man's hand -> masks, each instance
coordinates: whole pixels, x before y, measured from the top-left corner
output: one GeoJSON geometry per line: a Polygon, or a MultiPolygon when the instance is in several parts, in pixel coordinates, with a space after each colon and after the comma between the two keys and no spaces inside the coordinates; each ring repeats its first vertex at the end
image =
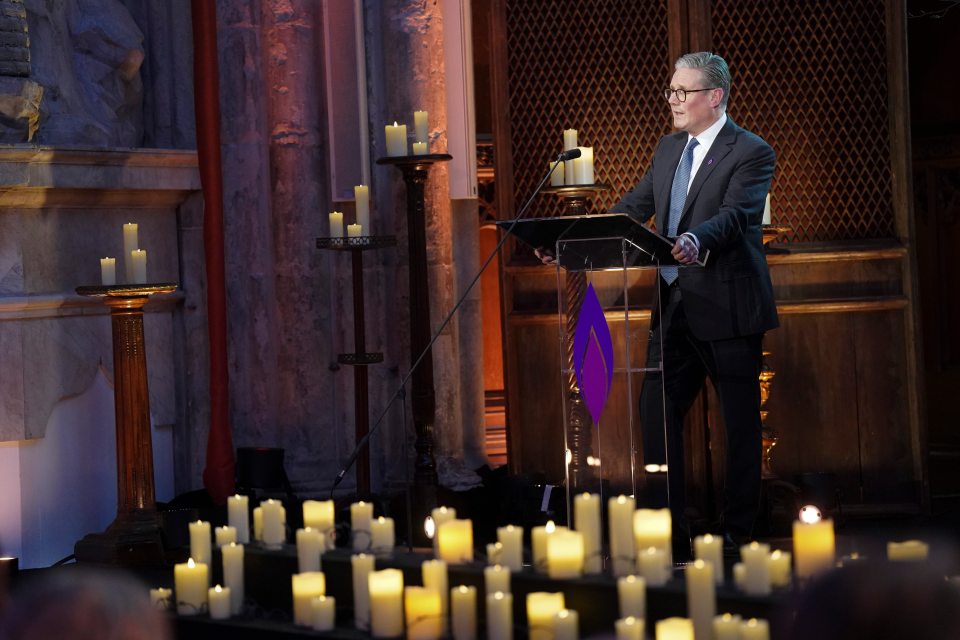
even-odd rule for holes
{"type": "Polygon", "coordinates": [[[695,263],[699,255],[699,251],[695,241],[687,234],[683,234],[677,238],[671,252],[674,258],[681,264],[687,265],[695,263]]]}
{"type": "Polygon", "coordinates": [[[550,265],[555,262],[555,256],[548,249],[541,247],[537,247],[534,252],[537,258],[540,259],[543,264],[550,265]]]}

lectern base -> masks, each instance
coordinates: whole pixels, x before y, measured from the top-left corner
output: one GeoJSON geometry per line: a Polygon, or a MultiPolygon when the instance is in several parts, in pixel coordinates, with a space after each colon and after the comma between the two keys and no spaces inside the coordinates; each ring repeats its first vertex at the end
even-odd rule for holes
{"type": "Polygon", "coordinates": [[[155,511],[138,510],[130,514],[119,515],[111,525],[102,533],[89,534],[75,544],[74,554],[78,562],[82,562],[143,568],[165,566],[166,562],[158,518],[155,511]]]}

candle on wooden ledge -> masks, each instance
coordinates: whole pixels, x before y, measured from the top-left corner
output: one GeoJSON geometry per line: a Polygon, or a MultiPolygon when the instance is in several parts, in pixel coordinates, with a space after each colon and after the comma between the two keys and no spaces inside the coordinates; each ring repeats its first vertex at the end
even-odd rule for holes
{"type": "Polygon", "coordinates": [[[231,611],[234,615],[241,613],[245,593],[244,572],[244,546],[236,543],[231,543],[221,548],[224,585],[230,588],[231,611]]]}
{"type": "Polygon", "coordinates": [[[303,504],[303,512],[304,526],[318,530],[324,534],[325,549],[333,549],[335,546],[335,519],[334,504],[333,500],[320,501],[312,500],[306,500],[303,504]]]}
{"type": "Polygon", "coordinates": [[[929,545],[919,540],[909,540],[901,542],[888,542],[887,547],[887,558],[891,561],[923,561],[927,560],[929,553],[929,545]]]}
{"type": "Polygon", "coordinates": [[[746,565],[742,562],[736,562],[732,568],[732,577],[734,585],[737,589],[743,591],[746,586],[746,565]]]}
{"type": "Polygon", "coordinates": [[[833,567],[835,562],[835,539],[833,523],[832,519],[820,519],[818,510],[811,507],[804,507],[800,514],[803,519],[794,521],[793,526],[793,553],[796,574],[799,579],[805,579],[833,567]]]}
{"type": "Polygon", "coordinates": [[[578,615],[576,611],[564,608],[555,614],[552,621],[553,631],[553,640],[578,640],[579,636],[579,628],[578,615]]]}
{"type": "Polygon", "coordinates": [[[511,583],[511,572],[509,568],[502,565],[492,565],[484,568],[484,574],[485,594],[490,595],[499,591],[506,593],[511,592],[510,581],[511,583]]]}
{"type": "Polygon", "coordinates": [[[332,596],[322,595],[315,598],[311,601],[312,621],[312,629],[316,631],[330,631],[335,628],[336,608],[336,599],[332,596]]]}
{"type": "Polygon", "coordinates": [[[499,563],[505,566],[516,572],[521,570],[523,565],[522,559],[523,549],[522,541],[523,537],[523,528],[512,525],[497,528],[497,533],[498,543],[502,545],[502,550],[499,563]]]}
{"type": "Polygon", "coordinates": [[[147,284],[147,254],[145,250],[140,249],[136,249],[130,252],[131,274],[130,283],[137,284],[147,284]]]}
{"type": "Polygon", "coordinates": [[[396,569],[386,569],[379,571],[372,571],[368,577],[370,616],[370,627],[372,636],[380,638],[394,638],[402,635],[404,631],[403,614],[403,573],[396,569]]]}
{"type": "Polygon", "coordinates": [[[553,172],[550,175],[550,183],[552,187],[562,187],[565,183],[564,171],[565,163],[562,161],[553,161],[548,164],[548,168],[553,172]]]}
{"type": "Polygon", "coordinates": [[[324,534],[318,530],[308,527],[296,530],[295,538],[298,561],[298,569],[300,573],[317,572],[321,570],[321,555],[324,548],[324,534]]]}
{"type": "Polygon", "coordinates": [[[578,131],[575,129],[567,129],[563,131],[563,150],[567,151],[578,147],[578,131]]]}
{"type": "Polygon", "coordinates": [[[368,550],[372,544],[370,539],[371,529],[370,524],[373,517],[373,504],[368,502],[360,501],[350,505],[351,530],[352,548],[356,551],[368,550]]]}
{"type": "Polygon", "coordinates": [[[169,588],[161,588],[150,589],[149,593],[151,604],[158,609],[166,611],[171,609],[173,598],[173,590],[169,588]]]}
{"type": "Polygon", "coordinates": [[[131,252],[139,248],[138,233],[138,224],[129,222],[124,224],[122,228],[123,234],[123,251],[125,271],[125,282],[129,283],[134,282],[133,275],[133,266],[131,260],[131,252]]]}
{"type": "Polygon", "coordinates": [[[575,184],[582,185],[591,185],[595,183],[594,174],[594,156],[592,147],[579,147],[581,154],[579,158],[574,159],[573,163],[575,175],[575,184]]]}
{"type": "Polygon", "coordinates": [[[644,636],[644,620],[632,616],[619,619],[615,621],[615,626],[616,640],[643,640],[644,636]]]}
{"type": "Polygon", "coordinates": [[[253,528],[253,539],[256,541],[262,541],[263,537],[263,508],[258,506],[254,508],[252,512],[253,528]]]}
{"type": "Polygon", "coordinates": [[[178,615],[197,615],[206,609],[209,584],[208,564],[203,563],[196,563],[192,557],[185,563],[176,564],[174,568],[174,584],[178,615]]]}
{"type": "Polygon", "coordinates": [[[404,588],[404,605],[406,624],[406,640],[438,640],[442,633],[442,615],[441,594],[434,590],[426,587],[408,586],[404,588]]]}
{"type": "Polygon", "coordinates": [[[636,552],[633,531],[633,514],[636,508],[635,499],[624,495],[619,496],[608,500],[609,539],[613,575],[617,577],[623,577],[636,572],[636,552]]]}
{"type": "Polygon", "coordinates": [[[354,626],[360,630],[368,630],[370,626],[369,574],[374,571],[374,556],[361,553],[351,556],[351,563],[354,610],[354,626]]]}
{"type": "Polygon", "coordinates": [[[668,566],[672,565],[672,523],[669,509],[638,509],[634,514],[633,527],[635,546],[638,550],[653,547],[663,552],[664,563],[668,566]]]}
{"type": "Polygon", "coordinates": [[[599,495],[587,493],[574,496],[574,529],[583,535],[583,551],[584,555],[583,568],[583,573],[590,575],[600,573],[603,565],[602,560],[601,500],[599,495]]]}
{"type": "Polygon", "coordinates": [[[412,151],[413,155],[426,155],[428,152],[427,142],[413,142],[412,145],[412,151]]]}
{"type": "Polygon", "coordinates": [[[407,156],[407,129],[406,125],[400,125],[395,121],[393,125],[386,125],[385,129],[386,143],[386,151],[388,157],[407,156]]]}
{"type": "Polygon", "coordinates": [[[437,528],[438,550],[439,558],[451,564],[460,564],[473,561],[473,541],[472,522],[468,519],[455,519],[445,522],[437,528]]]}
{"type": "Polygon", "coordinates": [[[199,521],[188,523],[190,542],[190,556],[195,562],[200,563],[209,564],[212,556],[211,551],[211,526],[209,522],[199,521]]]}
{"type": "Polygon", "coordinates": [[[442,633],[446,631],[446,620],[449,609],[449,597],[448,574],[447,564],[442,560],[432,559],[423,562],[421,565],[421,575],[423,586],[438,593],[440,598],[440,604],[441,608],[440,612],[443,622],[441,629],[442,633]]]}
{"type": "Polygon", "coordinates": [[[692,620],[685,618],[673,617],[657,621],[655,628],[655,634],[656,640],[694,640],[694,630],[692,620]]]}
{"type": "Polygon", "coordinates": [[[428,112],[423,110],[414,111],[414,132],[416,141],[424,143],[428,143],[429,139],[429,121],[428,112]]]}
{"type": "Polygon", "coordinates": [[[263,527],[262,540],[264,545],[268,548],[276,549],[280,548],[286,539],[286,524],[285,509],[279,500],[269,499],[261,502],[260,508],[262,509],[263,527]]]}
{"type": "Polygon", "coordinates": [[[329,224],[330,229],[329,232],[329,238],[344,237],[344,217],[342,212],[334,211],[328,214],[329,224]]]}
{"type": "Polygon", "coordinates": [[[443,506],[432,509],[430,519],[433,526],[433,531],[432,535],[428,534],[432,539],[434,554],[437,557],[439,549],[438,544],[439,540],[436,534],[439,526],[446,522],[456,518],[456,510],[445,506],[443,506]]]}
{"type": "Polygon", "coordinates": [[[250,542],[249,511],[249,501],[247,496],[237,494],[227,498],[228,516],[228,525],[232,527],[236,530],[237,542],[241,544],[246,544],[250,542]]]}
{"type": "Polygon", "coordinates": [[[745,567],[744,588],[745,593],[758,596],[769,595],[771,591],[771,582],[769,568],[769,558],[770,554],[769,545],[754,541],[746,545],[740,546],[741,558],[745,567]]]}
{"type": "Polygon", "coordinates": [[[559,529],[551,519],[543,526],[534,527],[531,531],[531,541],[533,568],[538,573],[547,573],[547,540],[559,529]]]}
{"type": "Polygon", "coordinates": [[[791,553],[779,550],[774,550],[770,555],[768,559],[768,564],[771,583],[773,587],[785,587],[790,585],[791,581],[791,553]]]}
{"type": "Polygon", "coordinates": [[[725,613],[715,617],[713,623],[713,640],[739,640],[740,634],[741,616],[729,613],[725,613]]]}
{"type": "Polygon", "coordinates": [[[455,640],[475,640],[477,631],[477,589],[472,586],[460,585],[450,590],[450,613],[452,637],[455,640]]]}
{"type": "Polygon", "coordinates": [[[489,566],[500,564],[503,550],[503,545],[498,542],[494,543],[488,543],[486,546],[487,556],[487,562],[489,566]]]}
{"type": "Polygon", "coordinates": [[[366,185],[356,185],[354,189],[356,216],[356,221],[365,229],[370,229],[369,202],[369,187],[366,185]]]}
{"type": "Polygon", "coordinates": [[[371,521],[371,550],[375,553],[379,553],[388,554],[393,552],[395,544],[395,528],[394,519],[381,516],[371,521]]]}
{"type": "Polygon", "coordinates": [[[769,640],[769,626],[767,621],[753,618],[741,623],[740,630],[740,640],[769,640]]]}
{"type": "Polygon", "coordinates": [[[105,257],[100,259],[101,273],[101,284],[104,286],[112,286],[116,284],[116,259],[112,257],[105,257]]]}
{"type": "Polygon", "coordinates": [[[578,531],[565,530],[555,532],[547,538],[547,572],[550,578],[554,579],[573,578],[579,577],[583,574],[584,564],[584,536],[578,531]]]}
{"type": "Polygon", "coordinates": [[[667,564],[666,555],[663,550],[651,546],[639,553],[638,558],[638,567],[641,575],[645,580],[646,584],[650,586],[662,586],[668,582],[670,575],[670,565],[667,564]]]}
{"type": "Polygon", "coordinates": [[[527,595],[526,605],[529,636],[530,640],[553,640],[553,617],[561,610],[565,608],[564,593],[532,592],[527,595]]]}
{"type": "Polygon", "coordinates": [[[712,626],[716,613],[716,586],[714,578],[714,564],[703,560],[698,560],[686,566],[686,583],[688,614],[693,623],[695,637],[699,639],[710,639],[712,634],[712,626]]]}
{"type": "Polygon", "coordinates": [[[237,532],[235,527],[229,526],[223,526],[214,528],[214,538],[216,547],[220,548],[232,542],[237,543],[237,532]]]}
{"type": "Polygon", "coordinates": [[[291,581],[293,600],[294,623],[299,626],[312,626],[313,622],[312,600],[325,594],[326,581],[323,573],[319,571],[310,571],[291,575],[291,581]]]}
{"type": "Polygon", "coordinates": [[[486,605],[487,637],[502,640],[512,640],[513,634],[513,597],[511,593],[498,592],[487,596],[486,605]]]}
{"type": "Polygon", "coordinates": [[[723,576],[722,538],[710,534],[695,537],[694,542],[695,559],[700,559],[713,564],[715,580],[717,584],[722,584],[723,576]]]}
{"type": "Polygon", "coordinates": [[[363,228],[361,224],[349,224],[347,227],[347,238],[357,238],[363,236],[363,228]]]}
{"type": "Polygon", "coordinates": [[[619,612],[621,618],[635,617],[641,619],[646,619],[646,583],[644,578],[633,575],[618,578],[617,585],[619,612]]]}
{"type": "Polygon", "coordinates": [[[208,589],[208,605],[210,618],[216,620],[230,619],[231,611],[230,588],[217,585],[215,587],[208,589]]]}

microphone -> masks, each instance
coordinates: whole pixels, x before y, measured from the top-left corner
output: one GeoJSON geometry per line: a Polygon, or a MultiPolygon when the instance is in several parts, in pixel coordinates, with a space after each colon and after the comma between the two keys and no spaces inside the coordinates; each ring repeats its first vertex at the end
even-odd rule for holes
{"type": "MultiPolygon", "coordinates": [[[[404,388],[426,356],[430,353],[433,346],[448,324],[462,305],[490,263],[498,254],[503,245],[512,234],[514,227],[524,216],[535,198],[549,180],[557,165],[553,164],[550,169],[533,191],[510,226],[506,228],[502,237],[480,268],[459,299],[438,326],[427,345],[416,359],[381,413],[368,432],[355,446],[346,463],[337,474],[330,489],[330,499],[333,499],[334,492],[358,457],[360,452],[380,426],[396,400],[404,395],[404,388]]],[[[581,153],[579,147],[560,153],[557,160],[568,160],[580,157],[581,153]]]]}

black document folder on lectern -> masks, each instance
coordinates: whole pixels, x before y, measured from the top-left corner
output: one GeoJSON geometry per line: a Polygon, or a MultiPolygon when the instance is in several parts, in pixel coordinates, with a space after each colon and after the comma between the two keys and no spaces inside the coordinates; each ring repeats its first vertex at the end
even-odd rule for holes
{"type": "Polygon", "coordinates": [[[560,242],[559,260],[562,267],[573,270],[624,267],[624,246],[627,250],[626,266],[673,265],[678,264],[671,254],[673,241],[658,234],[625,213],[609,213],[604,214],[498,221],[497,226],[505,231],[516,221],[511,233],[533,248],[544,248],[553,253],[560,242]],[[629,243],[625,245],[619,239],[626,239],[629,243]]]}

